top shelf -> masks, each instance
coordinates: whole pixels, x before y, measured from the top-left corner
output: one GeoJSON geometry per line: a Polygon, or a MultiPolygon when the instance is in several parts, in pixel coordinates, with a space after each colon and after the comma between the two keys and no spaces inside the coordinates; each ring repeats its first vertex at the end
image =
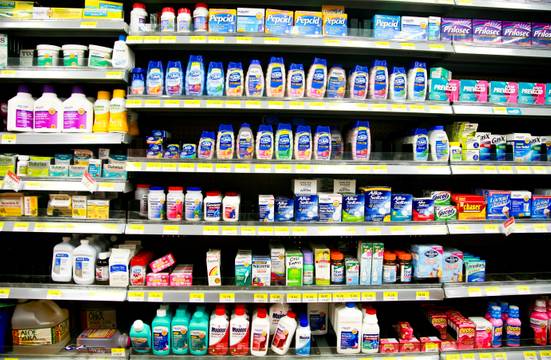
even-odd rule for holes
{"type": "Polygon", "coordinates": [[[20,36],[36,37],[55,36],[67,36],[69,32],[74,36],[115,36],[120,34],[124,34],[128,32],[128,26],[123,20],[29,20],[6,20],[2,19],[0,22],[0,30],[15,33],[20,36]]]}

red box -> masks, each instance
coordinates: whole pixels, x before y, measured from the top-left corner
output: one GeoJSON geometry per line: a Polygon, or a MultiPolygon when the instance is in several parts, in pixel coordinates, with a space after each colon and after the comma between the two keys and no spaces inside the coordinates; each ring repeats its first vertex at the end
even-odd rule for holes
{"type": "Polygon", "coordinates": [[[438,352],[440,351],[440,347],[441,341],[438,337],[432,336],[430,337],[423,337],[419,338],[421,345],[421,352],[438,352]]]}
{"type": "Polygon", "coordinates": [[[169,286],[170,277],[169,273],[151,273],[147,274],[147,286],[156,287],[162,287],[169,286]]]}
{"type": "Polygon", "coordinates": [[[402,322],[398,322],[398,324],[394,326],[394,328],[397,333],[399,339],[402,340],[409,340],[413,338],[413,329],[410,324],[409,322],[403,321],[402,322]]]}
{"type": "Polygon", "coordinates": [[[394,338],[382,338],[384,339],[380,339],[380,353],[395,353],[399,352],[399,342],[394,338]]]}
{"type": "Polygon", "coordinates": [[[457,220],[486,220],[486,202],[483,196],[476,195],[460,194],[453,194],[452,197],[452,202],[456,204],[457,210],[457,220]]]}
{"type": "Polygon", "coordinates": [[[168,254],[156,260],[155,260],[149,264],[150,267],[153,272],[156,273],[160,272],[170,267],[176,263],[174,256],[170,253],[168,253],[168,254]]]}
{"type": "Polygon", "coordinates": [[[399,351],[402,352],[420,352],[421,347],[420,342],[417,338],[413,337],[412,338],[407,340],[403,339],[399,339],[399,351]]]}
{"type": "Polygon", "coordinates": [[[445,312],[430,310],[428,313],[429,321],[431,322],[432,326],[436,328],[440,335],[440,339],[442,340],[446,340],[447,338],[447,330],[446,332],[448,319],[445,312]]]}
{"type": "Polygon", "coordinates": [[[130,284],[133,286],[145,286],[146,282],[147,267],[153,258],[153,253],[149,251],[142,250],[133,257],[130,262],[130,284]]]}

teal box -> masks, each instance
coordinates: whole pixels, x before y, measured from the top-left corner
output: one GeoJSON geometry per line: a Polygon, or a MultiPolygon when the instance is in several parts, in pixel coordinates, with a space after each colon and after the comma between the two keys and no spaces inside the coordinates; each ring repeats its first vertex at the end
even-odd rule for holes
{"type": "Polygon", "coordinates": [[[547,105],[551,105],[551,83],[547,83],[546,86],[546,91],[545,104],[547,105]]]}
{"type": "Polygon", "coordinates": [[[441,78],[431,78],[429,81],[429,100],[438,101],[448,101],[449,97],[446,90],[448,86],[448,80],[441,78]]]}

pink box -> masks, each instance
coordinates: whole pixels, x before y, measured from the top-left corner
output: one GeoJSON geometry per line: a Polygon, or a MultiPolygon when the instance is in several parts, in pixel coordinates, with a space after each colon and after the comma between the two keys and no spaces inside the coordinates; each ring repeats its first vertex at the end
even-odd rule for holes
{"type": "Polygon", "coordinates": [[[403,339],[399,340],[399,352],[420,352],[421,347],[420,342],[417,338],[413,337],[412,338],[407,340],[403,339]]]}
{"type": "Polygon", "coordinates": [[[458,349],[457,346],[457,344],[455,340],[445,340],[440,343],[440,351],[444,352],[447,351],[454,351],[458,349]]]}
{"type": "Polygon", "coordinates": [[[169,286],[169,284],[170,278],[169,273],[148,273],[147,276],[147,286],[156,287],[160,287],[169,286]]]}
{"type": "Polygon", "coordinates": [[[150,263],[150,267],[153,272],[156,273],[160,272],[170,267],[175,264],[175,260],[174,256],[170,253],[168,253],[168,254],[158,259],[157,259],[150,263]]]}
{"type": "Polygon", "coordinates": [[[394,338],[383,338],[381,339],[380,340],[380,353],[395,353],[399,352],[399,342],[394,338]]]}
{"type": "Polygon", "coordinates": [[[423,337],[419,338],[420,344],[421,342],[421,347],[420,351],[423,352],[438,352],[440,351],[440,347],[441,341],[438,337],[434,336],[430,336],[432,337],[423,337]]]}
{"type": "Polygon", "coordinates": [[[178,265],[170,275],[170,286],[179,287],[192,286],[192,281],[193,277],[192,275],[193,269],[193,265],[178,265]]]}
{"type": "Polygon", "coordinates": [[[455,102],[459,101],[460,87],[460,80],[453,80],[453,79],[448,81],[448,83],[446,87],[446,92],[448,96],[448,100],[451,102],[455,102]]]}

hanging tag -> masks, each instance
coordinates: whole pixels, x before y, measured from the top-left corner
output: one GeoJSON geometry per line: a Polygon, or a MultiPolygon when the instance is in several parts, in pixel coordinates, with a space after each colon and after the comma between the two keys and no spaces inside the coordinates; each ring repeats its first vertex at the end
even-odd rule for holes
{"type": "Polygon", "coordinates": [[[81,183],[86,189],[92,193],[96,191],[97,191],[98,187],[97,181],[92,177],[88,171],[85,171],[82,177],[82,179],[81,183]]]}
{"type": "Polygon", "coordinates": [[[515,218],[513,217],[509,217],[503,224],[504,232],[505,236],[507,236],[511,234],[513,232],[515,223],[515,218]]]}
{"type": "Polygon", "coordinates": [[[3,188],[6,189],[10,190],[19,191],[21,188],[22,183],[21,182],[21,178],[15,174],[11,171],[7,171],[3,181],[3,188]]]}

